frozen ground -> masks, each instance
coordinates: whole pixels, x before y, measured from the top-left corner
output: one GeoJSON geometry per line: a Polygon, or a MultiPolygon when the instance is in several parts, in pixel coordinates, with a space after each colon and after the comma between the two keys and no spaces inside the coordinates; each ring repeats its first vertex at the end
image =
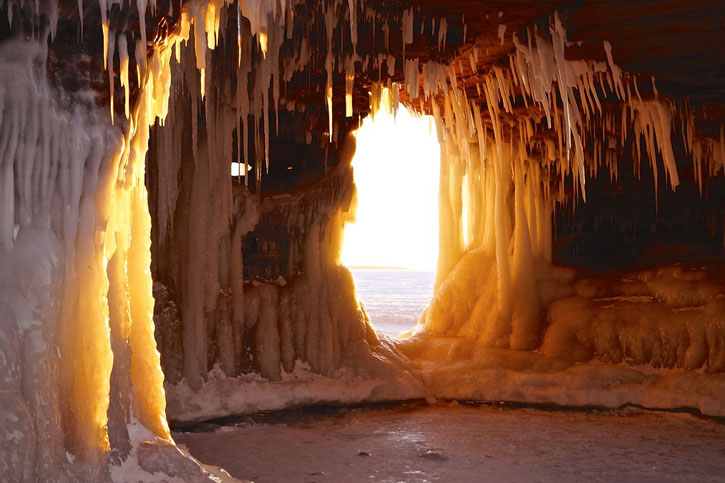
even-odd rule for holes
{"type": "Polygon", "coordinates": [[[289,411],[265,417],[248,418],[226,426],[196,428],[212,432],[174,433],[175,442],[187,446],[191,454],[205,463],[223,467],[233,476],[261,482],[392,482],[557,481],[706,482],[725,481],[725,423],[684,414],[647,412],[637,410],[607,411],[552,411],[481,406],[453,405],[424,406],[419,404],[375,409],[309,410],[289,411]]]}

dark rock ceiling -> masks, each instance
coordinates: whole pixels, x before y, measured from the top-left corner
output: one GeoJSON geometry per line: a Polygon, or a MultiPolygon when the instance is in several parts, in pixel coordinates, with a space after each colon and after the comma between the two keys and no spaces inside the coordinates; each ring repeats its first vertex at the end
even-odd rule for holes
{"type": "MultiPolygon", "coordinates": [[[[681,99],[688,98],[693,102],[712,105],[715,112],[722,112],[720,106],[725,104],[725,3],[720,0],[592,0],[541,2],[524,0],[504,1],[453,1],[447,2],[423,0],[410,2],[374,2],[381,9],[399,5],[404,8],[411,5],[420,6],[422,16],[434,17],[463,15],[467,31],[465,45],[456,45],[446,52],[450,60],[460,61],[464,68],[463,77],[475,75],[471,68],[468,53],[474,46],[479,48],[477,74],[483,74],[490,65],[508,62],[508,54],[514,50],[511,34],[516,33],[525,37],[527,27],[538,25],[540,30],[547,31],[549,15],[558,9],[570,42],[582,42],[580,46],[574,45],[566,52],[569,58],[606,60],[601,41],[608,40],[611,44],[615,61],[623,70],[640,75],[648,84],[653,76],[661,94],[681,99]],[[506,24],[505,43],[501,45],[498,34],[499,24],[506,24]]],[[[415,44],[406,48],[410,55],[426,56],[427,51],[415,44]]],[[[474,91],[469,91],[470,98],[476,98],[474,91]]]]}
{"type": "MultiPolygon", "coordinates": [[[[642,84],[649,85],[653,75],[661,94],[710,106],[710,116],[719,119],[725,118],[725,3],[721,0],[565,0],[544,2],[525,0],[496,1],[478,0],[416,0],[407,2],[398,0],[368,0],[365,4],[391,20],[390,52],[400,56],[402,48],[398,16],[412,6],[415,14],[415,41],[404,49],[406,57],[455,61],[463,70],[458,73],[461,83],[470,87],[495,64],[506,64],[513,49],[512,33],[525,37],[527,29],[538,24],[540,31],[547,31],[549,17],[554,10],[558,11],[566,28],[569,40],[582,43],[567,49],[567,57],[606,60],[601,41],[610,40],[615,61],[624,70],[640,75],[642,84]],[[444,52],[438,52],[436,38],[426,30],[426,35],[418,35],[420,18],[428,20],[446,18],[448,25],[448,39],[444,52]],[[478,48],[478,64],[474,70],[469,61],[472,48],[478,48]],[[503,46],[498,38],[500,24],[507,25],[503,46]]],[[[83,38],[79,41],[79,14],[77,1],[60,0],[58,31],[51,48],[49,73],[69,91],[90,83],[99,93],[101,103],[107,90],[101,64],[102,41],[98,1],[83,0],[83,38]]],[[[311,72],[286,86],[288,97],[324,110],[323,100],[319,93],[324,90],[324,38],[311,38],[311,42],[317,45],[320,61],[312,62],[311,72]]],[[[147,14],[146,27],[148,39],[162,38],[175,28],[178,21],[179,0],[158,0],[156,10],[147,14]]],[[[116,5],[110,15],[110,26],[138,32],[138,16],[136,8],[119,9],[116,5]]],[[[357,75],[355,96],[356,112],[367,112],[367,92],[372,81],[386,76],[370,73],[357,75]]],[[[359,53],[381,50],[372,43],[370,26],[360,23],[359,53]]],[[[344,113],[344,80],[339,73],[335,78],[335,114],[344,113]]],[[[10,34],[4,15],[0,28],[0,39],[10,34]]],[[[319,2],[309,0],[296,8],[313,10],[319,2]]],[[[395,80],[402,80],[402,65],[398,62],[395,80]]],[[[474,87],[467,90],[470,99],[478,97],[474,87]]],[[[136,91],[135,76],[131,76],[132,92],[136,91]]],[[[382,35],[378,32],[376,44],[381,44],[382,35]]]]}

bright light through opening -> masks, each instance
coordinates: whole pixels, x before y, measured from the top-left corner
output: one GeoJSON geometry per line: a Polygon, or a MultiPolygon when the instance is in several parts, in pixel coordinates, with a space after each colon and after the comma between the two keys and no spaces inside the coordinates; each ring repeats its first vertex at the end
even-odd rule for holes
{"type": "Polygon", "coordinates": [[[251,171],[253,168],[250,166],[246,169],[244,163],[232,162],[231,165],[231,175],[234,177],[241,176],[245,176],[247,171],[251,171]]]}
{"type": "Polygon", "coordinates": [[[373,120],[368,116],[356,134],[357,150],[353,160],[354,177],[357,188],[358,205],[355,223],[346,224],[341,262],[350,267],[389,267],[435,271],[438,251],[438,195],[440,154],[432,116],[417,117],[401,106],[396,117],[380,109],[373,120]]]}

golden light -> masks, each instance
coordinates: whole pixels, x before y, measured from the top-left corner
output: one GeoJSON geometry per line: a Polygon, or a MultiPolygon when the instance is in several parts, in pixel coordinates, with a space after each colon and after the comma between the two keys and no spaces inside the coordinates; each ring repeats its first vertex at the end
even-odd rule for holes
{"type": "Polygon", "coordinates": [[[244,163],[232,162],[231,165],[231,175],[234,177],[241,176],[245,176],[247,172],[252,170],[254,168],[251,166],[246,166],[246,168],[244,163]]]}
{"type": "Polygon", "coordinates": [[[391,267],[435,271],[438,249],[438,192],[440,161],[440,154],[432,116],[417,117],[401,106],[396,117],[381,109],[372,120],[369,116],[356,132],[357,148],[353,163],[358,202],[356,221],[345,226],[342,261],[346,266],[391,267]]]}

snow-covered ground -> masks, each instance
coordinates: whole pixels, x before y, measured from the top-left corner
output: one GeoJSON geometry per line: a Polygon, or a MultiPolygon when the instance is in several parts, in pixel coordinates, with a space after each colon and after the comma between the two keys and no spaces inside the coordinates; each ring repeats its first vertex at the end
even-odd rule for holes
{"type": "Polygon", "coordinates": [[[378,482],[571,481],[650,481],[655,482],[725,481],[725,423],[684,414],[647,412],[634,409],[590,412],[462,406],[453,403],[430,406],[416,404],[379,409],[346,409],[322,413],[309,410],[290,411],[262,418],[250,418],[230,426],[200,428],[211,432],[180,432],[173,435],[178,444],[186,446],[193,456],[206,463],[223,467],[233,476],[261,482],[374,481],[378,482]]]}
{"type": "Polygon", "coordinates": [[[307,364],[297,362],[294,372],[284,373],[281,382],[270,382],[255,374],[233,378],[225,377],[218,367],[211,371],[201,390],[195,392],[184,382],[166,386],[168,399],[167,416],[172,423],[190,423],[237,415],[322,404],[342,405],[366,402],[417,400],[424,396],[422,381],[408,373],[402,372],[391,378],[363,378],[342,370],[334,377],[326,377],[313,373],[307,364]]]}

